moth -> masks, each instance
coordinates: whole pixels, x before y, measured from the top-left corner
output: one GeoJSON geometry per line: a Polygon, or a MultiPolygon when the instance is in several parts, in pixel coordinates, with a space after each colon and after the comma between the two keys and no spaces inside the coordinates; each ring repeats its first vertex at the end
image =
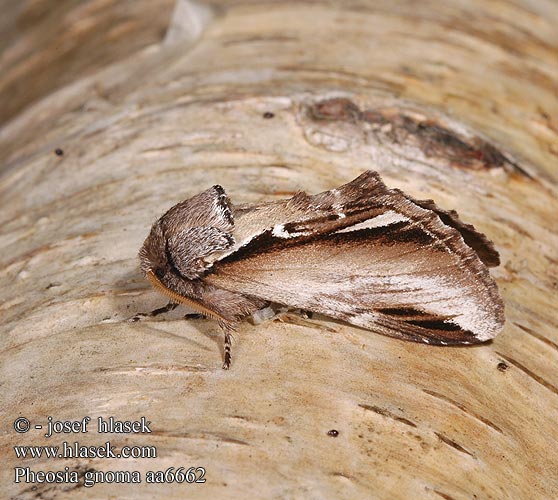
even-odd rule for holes
{"type": "Polygon", "coordinates": [[[174,206],[155,222],[139,253],[141,269],[153,287],[170,299],[218,321],[224,333],[224,370],[231,364],[231,335],[243,318],[273,303],[321,314],[395,338],[435,345],[460,345],[481,343],[490,340],[502,330],[504,322],[503,302],[487,267],[499,266],[499,256],[490,240],[472,226],[461,221],[455,211],[441,209],[431,200],[417,200],[397,189],[388,188],[375,171],[366,171],[354,180],[337,188],[314,195],[298,192],[292,198],[253,205],[233,205],[222,187],[217,185],[174,206]]]}

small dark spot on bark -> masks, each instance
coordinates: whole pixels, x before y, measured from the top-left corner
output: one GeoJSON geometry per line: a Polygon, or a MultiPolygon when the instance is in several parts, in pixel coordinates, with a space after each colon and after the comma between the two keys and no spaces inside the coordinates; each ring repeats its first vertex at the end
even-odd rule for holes
{"type": "Polygon", "coordinates": [[[62,156],[64,155],[64,151],[60,148],[56,148],[55,150],[55,154],[58,156],[62,156]]]}
{"type": "Polygon", "coordinates": [[[502,361],[498,363],[497,368],[499,371],[504,372],[510,367],[504,362],[502,361]]]}
{"type": "Polygon", "coordinates": [[[275,114],[271,112],[268,111],[264,113],[263,116],[264,119],[270,119],[274,118],[275,114]]]}
{"type": "Polygon", "coordinates": [[[45,289],[48,290],[55,287],[61,286],[61,283],[55,282],[53,282],[46,286],[45,289]]]}
{"type": "Polygon", "coordinates": [[[332,429],[327,432],[327,435],[334,438],[339,436],[339,431],[335,429],[332,429]]]}

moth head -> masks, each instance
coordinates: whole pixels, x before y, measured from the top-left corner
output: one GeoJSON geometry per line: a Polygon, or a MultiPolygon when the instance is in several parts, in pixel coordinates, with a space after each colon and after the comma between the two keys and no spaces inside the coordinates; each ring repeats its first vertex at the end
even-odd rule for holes
{"type": "Polygon", "coordinates": [[[234,226],[233,211],[225,192],[219,185],[213,187],[172,207],[154,223],[139,252],[140,268],[153,287],[176,303],[182,303],[208,316],[224,321],[226,320],[211,309],[206,307],[200,300],[200,279],[210,272],[216,256],[230,248],[236,243],[231,233],[234,226]]]}
{"type": "Polygon", "coordinates": [[[140,268],[144,274],[151,272],[159,278],[163,277],[170,271],[171,267],[166,250],[166,240],[159,220],[154,223],[148,236],[145,240],[139,252],[140,268]]]}
{"type": "Polygon", "coordinates": [[[193,280],[203,277],[210,269],[215,255],[228,249],[234,245],[232,231],[234,224],[231,205],[223,189],[217,185],[172,207],[153,224],[149,235],[144,242],[139,254],[141,269],[146,276],[149,271],[165,282],[165,277],[186,280],[193,280]]]}

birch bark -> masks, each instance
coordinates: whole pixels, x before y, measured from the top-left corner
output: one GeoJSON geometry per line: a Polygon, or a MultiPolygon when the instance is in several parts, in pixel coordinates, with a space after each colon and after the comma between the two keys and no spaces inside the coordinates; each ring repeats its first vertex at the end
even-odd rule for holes
{"type": "MultiPolygon", "coordinates": [[[[88,19],[97,41],[60,69],[88,60],[72,77],[59,82],[45,77],[29,105],[20,100],[1,129],[0,350],[3,489],[8,498],[242,498],[513,499],[554,498],[558,489],[558,364],[557,298],[558,13],[555,1],[422,1],[275,2],[222,0],[204,3],[178,2],[171,23],[140,2],[135,27],[169,22],[167,38],[128,27],[131,35],[119,37],[113,58],[106,54],[111,31],[93,15],[77,17],[75,28],[59,38],[62,44],[79,44],[88,19]],[[494,271],[506,304],[507,327],[491,344],[472,348],[437,348],[398,341],[321,317],[305,320],[293,314],[255,326],[244,322],[235,345],[233,369],[222,372],[221,333],[211,320],[183,319],[184,309],[153,315],[165,302],[139,274],[136,253],[156,217],[177,202],[219,182],[234,202],[255,202],[288,196],[300,189],[315,193],[351,180],[366,169],[377,169],[390,187],[398,187],[417,198],[432,198],[486,233],[500,250],[503,264],[494,271]],[[103,445],[108,439],[114,447],[155,445],[157,459],[16,459],[14,445],[103,445]],[[140,471],[142,484],[98,484],[91,488],[67,484],[14,483],[14,467],[63,471],[65,466],[81,471],[140,471]],[[146,471],[204,466],[206,484],[147,484],[146,471]],[[98,417],[151,421],[151,434],[97,434],[98,417]],[[43,437],[49,415],[55,420],[92,419],[88,433],[43,437]],[[19,416],[44,429],[17,435],[11,425],[19,416]],[[97,61],[96,49],[107,56],[97,61]]],[[[19,61],[13,51],[23,43],[44,45],[44,35],[23,26],[3,48],[2,100],[12,99],[15,87],[26,93],[41,59],[29,60],[20,78],[6,65],[19,61]]],[[[104,5],[118,17],[118,1],[104,5]]],[[[78,2],[84,10],[101,2],[78,2]]]]}

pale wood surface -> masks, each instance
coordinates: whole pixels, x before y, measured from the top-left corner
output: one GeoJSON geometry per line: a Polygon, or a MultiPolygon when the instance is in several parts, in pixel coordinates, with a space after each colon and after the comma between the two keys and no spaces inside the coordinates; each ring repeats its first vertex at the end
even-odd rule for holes
{"type": "Polygon", "coordinates": [[[144,47],[161,41],[166,33],[175,0],[122,0],[118,2],[101,0],[0,0],[0,66],[2,70],[0,81],[0,123],[13,117],[31,103],[71,82],[91,74],[108,63],[122,59],[144,47]]]}
{"type": "MultiPolygon", "coordinates": [[[[385,2],[212,2],[212,7],[184,4],[176,12],[173,35],[85,78],[78,79],[26,109],[0,129],[1,172],[0,287],[1,494],[7,498],[197,498],[552,499],[558,490],[558,381],[556,181],[558,177],[558,10],[554,1],[385,2]],[[507,326],[493,344],[472,348],[437,348],[398,341],[320,317],[304,321],[295,315],[256,326],[245,322],[234,349],[233,369],[221,371],[221,335],[215,322],[182,319],[183,309],[155,317],[139,316],[165,304],[138,272],[136,254],[153,220],[171,205],[218,182],[235,202],[255,202],[289,195],[299,189],[317,193],[350,180],[369,167],[380,171],[387,184],[455,210],[494,240],[504,263],[494,271],[506,304],[507,326]],[[159,457],[154,460],[16,460],[13,445],[74,443],[99,446],[107,440],[92,424],[89,434],[43,438],[37,430],[18,436],[10,426],[19,415],[44,425],[49,414],[57,419],[110,416],[125,420],[147,417],[154,432],[147,436],[109,436],[114,446],[155,444],[159,457]],[[106,470],[150,470],[193,465],[207,468],[205,485],[97,485],[92,488],[13,484],[13,467],[22,464],[37,470],[63,470],[65,466],[106,470]],[[410,135],[391,142],[363,118],[365,109],[392,109],[469,137],[480,135],[505,154],[497,163],[481,155],[468,162],[422,147],[410,135]],[[336,97],[348,99],[336,114],[318,117],[315,104],[336,97]],[[352,102],[361,113],[344,115],[352,102]],[[326,434],[331,428],[340,431],[337,439],[326,434]]],[[[32,85],[23,76],[18,85],[32,85]]]]}

